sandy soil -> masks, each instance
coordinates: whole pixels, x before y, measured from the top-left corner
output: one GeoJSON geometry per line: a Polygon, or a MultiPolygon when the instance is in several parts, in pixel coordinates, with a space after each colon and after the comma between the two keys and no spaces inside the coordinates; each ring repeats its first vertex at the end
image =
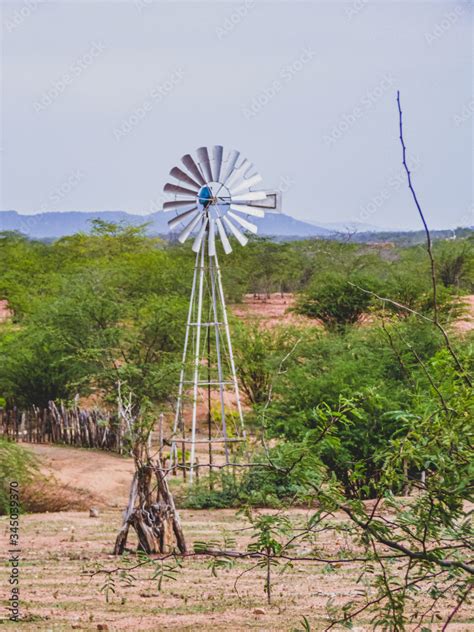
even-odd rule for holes
{"type": "Polygon", "coordinates": [[[456,321],[454,325],[454,329],[459,332],[463,333],[471,331],[474,329],[474,295],[470,295],[463,298],[463,302],[465,303],[466,307],[466,312],[463,317],[456,321]]]}
{"type": "MultiPolygon", "coordinates": [[[[285,294],[275,293],[270,296],[246,294],[242,303],[233,305],[232,310],[236,316],[245,320],[258,319],[264,327],[275,327],[281,325],[289,325],[303,327],[322,327],[322,323],[318,320],[295,314],[292,310],[295,304],[295,298],[293,294],[285,294]]],[[[466,307],[465,314],[459,319],[453,323],[453,329],[460,333],[465,333],[474,329],[474,295],[464,296],[462,301],[466,307]]],[[[373,317],[367,316],[361,319],[361,324],[364,325],[373,323],[373,317]]]]}
{"type": "Polygon", "coordinates": [[[291,311],[295,304],[295,298],[293,294],[288,293],[284,294],[277,293],[273,293],[269,295],[260,294],[260,295],[249,294],[245,295],[242,303],[233,305],[232,310],[236,316],[245,320],[258,319],[265,327],[274,327],[279,325],[306,326],[321,326],[317,321],[297,314],[291,311]]]}
{"type": "Polygon", "coordinates": [[[132,460],[115,454],[101,451],[42,444],[30,444],[24,443],[23,445],[40,457],[42,472],[47,475],[52,475],[61,483],[89,491],[96,497],[96,505],[104,507],[122,507],[128,496],[130,483],[134,468],[132,460]]]}
{"type": "Polygon", "coordinates": [[[5,300],[0,300],[0,322],[5,322],[11,318],[12,314],[12,313],[8,306],[8,302],[5,300]]]}
{"type": "MultiPolygon", "coordinates": [[[[118,586],[108,604],[100,590],[104,580],[98,576],[92,579],[83,573],[97,562],[109,568],[115,567],[116,560],[110,553],[121,516],[120,509],[106,506],[115,503],[122,507],[126,497],[131,467],[130,460],[106,453],[49,446],[33,446],[34,451],[43,459],[43,467],[62,481],[79,485],[108,500],[97,518],[89,517],[88,512],[66,512],[22,516],[20,533],[22,554],[21,583],[22,612],[25,619],[21,624],[3,622],[6,630],[63,632],[67,630],[152,631],[170,630],[195,632],[211,630],[233,632],[246,630],[294,632],[301,629],[301,616],[307,616],[313,632],[324,630],[327,621],[326,606],[329,601],[338,604],[357,600],[357,569],[351,564],[304,563],[284,573],[275,572],[272,605],[267,605],[263,587],[263,571],[259,569],[244,574],[235,588],[235,579],[250,566],[240,562],[232,569],[219,571],[217,578],[212,576],[206,560],[187,560],[176,581],[167,581],[159,592],[148,571],[137,572],[134,587],[118,586]]],[[[237,549],[246,546],[249,536],[244,519],[236,516],[234,510],[196,511],[180,511],[188,545],[197,540],[219,539],[224,531],[235,536],[237,549]]],[[[341,536],[322,534],[322,545],[327,555],[333,556],[350,544],[341,536]]],[[[450,627],[450,632],[474,631],[474,626],[466,608],[450,627]]],[[[6,550],[7,521],[3,516],[0,520],[0,548],[6,550]]],[[[369,632],[373,628],[368,616],[353,627],[355,632],[369,632]]],[[[290,515],[297,523],[308,514],[303,510],[291,510],[290,515]]],[[[1,585],[5,586],[5,567],[2,563],[1,585]]],[[[439,630],[437,626],[431,626],[432,632],[439,630]]],[[[298,552],[309,553],[303,547],[298,552]]]]}

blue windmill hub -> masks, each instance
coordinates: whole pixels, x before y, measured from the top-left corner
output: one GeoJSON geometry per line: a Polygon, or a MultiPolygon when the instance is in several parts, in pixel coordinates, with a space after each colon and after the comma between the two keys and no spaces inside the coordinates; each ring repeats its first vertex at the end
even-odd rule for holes
{"type": "Polygon", "coordinates": [[[203,206],[204,209],[207,209],[212,202],[213,200],[213,194],[209,186],[205,185],[200,190],[198,196],[198,200],[199,204],[203,206]]]}

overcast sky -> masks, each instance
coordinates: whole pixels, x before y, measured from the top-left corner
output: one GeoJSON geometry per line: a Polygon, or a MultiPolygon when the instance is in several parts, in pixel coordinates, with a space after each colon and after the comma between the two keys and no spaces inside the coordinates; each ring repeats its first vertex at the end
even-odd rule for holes
{"type": "Polygon", "coordinates": [[[362,222],[381,227],[416,228],[421,227],[402,175],[395,90],[400,89],[405,121],[405,134],[415,185],[430,225],[437,228],[473,224],[473,1],[401,2],[358,0],[347,2],[290,1],[192,2],[142,0],[90,2],[20,1],[2,4],[2,159],[0,209],[29,213],[54,210],[121,210],[143,214],[161,209],[161,191],[168,173],[182,155],[202,145],[222,144],[247,156],[263,176],[265,187],[283,189],[283,212],[314,223],[362,222]]]}

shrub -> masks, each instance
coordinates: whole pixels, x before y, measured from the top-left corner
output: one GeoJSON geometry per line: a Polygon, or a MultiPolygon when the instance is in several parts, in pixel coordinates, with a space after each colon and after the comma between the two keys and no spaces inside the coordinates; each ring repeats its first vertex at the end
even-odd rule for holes
{"type": "Polygon", "coordinates": [[[207,478],[190,488],[182,502],[183,507],[195,509],[225,508],[238,506],[279,507],[290,501],[297,504],[305,501],[319,481],[322,473],[322,464],[308,446],[301,444],[283,443],[269,450],[268,454],[258,452],[251,460],[257,466],[247,469],[239,475],[223,470],[212,476],[213,489],[210,489],[211,480],[207,478]]]}
{"type": "Polygon", "coordinates": [[[20,487],[20,503],[22,503],[22,496],[21,491],[24,486],[32,481],[34,476],[37,472],[37,463],[33,454],[16,444],[0,438],[0,514],[8,513],[9,505],[9,487],[11,481],[17,481],[20,487]]]}
{"type": "Polygon", "coordinates": [[[350,276],[336,272],[329,272],[323,275],[318,275],[307,291],[300,297],[296,308],[298,312],[312,318],[320,319],[327,328],[336,329],[355,324],[368,309],[371,303],[371,296],[355,286],[359,286],[372,291],[375,287],[375,282],[373,278],[359,275],[350,276]]]}

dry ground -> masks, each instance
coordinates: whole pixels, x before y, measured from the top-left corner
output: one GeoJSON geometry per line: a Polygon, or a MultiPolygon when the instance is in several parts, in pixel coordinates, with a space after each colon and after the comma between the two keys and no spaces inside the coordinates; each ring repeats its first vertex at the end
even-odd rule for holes
{"type": "MultiPolygon", "coordinates": [[[[327,600],[340,604],[357,598],[357,569],[352,565],[301,564],[283,574],[275,574],[274,603],[268,607],[263,589],[263,572],[259,570],[245,574],[237,585],[239,595],[234,588],[235,578],[248,566],[241,563],[235,568],[219,572],[218,578],[212,576],[205,560],[188,560],[176,581],[166,581],[160,593],[147,572],[140,575],[135,587],[119,588],[108,604],[100,590],[103,581],[98,577],[91,579],[83,574],[84,568],[98,561],[112,568],[117,561],[110,553],[120,520],[120,509],[126,500],[131,464],[129,460],[111,454],[49,446],[32,446],[33,450],[42,457],[44,472],[53,473],[60,482],[77,484],[94,494],[101,510],[98,518],[92,518],[87,511],[29,515],[21,516],[21,546],[22,552],[21,585],[22,611],[26,619],[21,625],[4,621],[4,630],[35,631],[95,630],[126,631],[151,630],[205,631],[210,630],[234,632],[246,630],[291,632],[301,628],[301,615],[307,616],[314,632],[325,630],[327,600]]],[[[247,524],[231,510],[197,511],[180,511],[188,542],[218,538],[223,531],[234,532],[238,548],[245,547],[249,533],[239,530],[247,524]]],[[[474,631],[474,624],[466,609],[449,628],[450,632],[474,631]]],[[[324,542],[325,554],[332,555],[347,545],[342,536],[328,535],[324,542]]],[[[6,550],[6,517],[0,518],[0,544],[2,552],[6,550]]],[[[363,632],[373,630],[367,617],[356,624],[354,629],[363,632]]],[[[302,520],[307,513],[303,510],[292,510],[294,521],[302,520]]],[[[1,593],[6,584],[6,566],[2,564],[1,593]]]]}
{"type": "MultiPolygon", "coordinates": [[[[262,294],[258,295],[250,294],[245,295],[242,303],[233,305],[232,309],[235,315],[245,320],[257,320],[265,327],[269,328],[284,325],[302,327],[322,327],[322,323],[318,320],[299,315],[292,311],[295,305],[295,296],[290,293],[273,293],[268,295],[262,294]]],[[[474,295],[463,296],[461,301],[465,306],[465,313],[453,323],[453,328],[460,333],[468,332],[474,329],[474,295]]],[[[362,324],[373,322],[371,316],[362,318],[362,324]]]]}

